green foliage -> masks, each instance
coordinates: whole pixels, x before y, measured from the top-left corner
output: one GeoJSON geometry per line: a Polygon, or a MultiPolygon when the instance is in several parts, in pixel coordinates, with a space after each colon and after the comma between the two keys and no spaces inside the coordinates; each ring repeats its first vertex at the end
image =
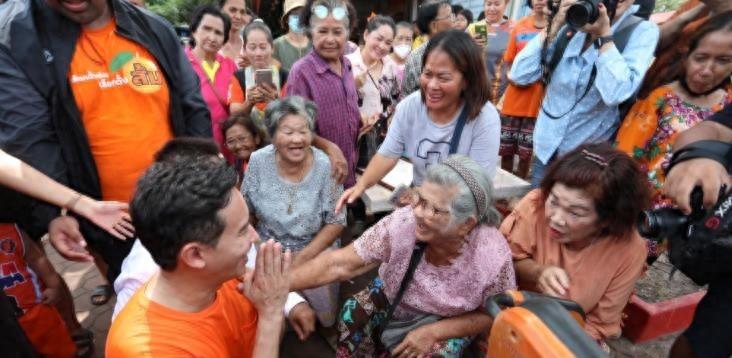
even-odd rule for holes
{"type": "Polygon", "coordinates": [[[165,18],[174,25],[179,25],[188,24],[190,15],[192,11],[196,6],[204,4],[215,4],[215,0],[148,0],[146,3],[149,10],[165,18]]]}
{"type": "Polygon", "coordinates": [[[674,11],[684,3],[687,1],[685,0],[657,0],[655,6],[654,13],[659,13],[671,11],[674,11]]]}

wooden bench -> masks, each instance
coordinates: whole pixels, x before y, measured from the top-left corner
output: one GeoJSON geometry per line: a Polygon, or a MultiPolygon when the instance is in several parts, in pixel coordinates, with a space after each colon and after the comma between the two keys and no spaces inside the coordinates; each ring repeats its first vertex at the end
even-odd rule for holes
{"type": "MultiPolygon", "coordinates": [[[[396,167],[391,171],[381,180],[380,184],[376,185],[365,191],[362,199],[366,207],[366,215],[372,215],[392,211],[395,207],[388,201],[392,194],[393,190],[401,185],[410,185],[413,179],[412,164],[405,160],[399,160],[396,167]]],[[[498,167],[496,175],[493,181],[494,189],[494,199],[508,199],[522,196],[531,190],[530,183],[498,167]]]]}

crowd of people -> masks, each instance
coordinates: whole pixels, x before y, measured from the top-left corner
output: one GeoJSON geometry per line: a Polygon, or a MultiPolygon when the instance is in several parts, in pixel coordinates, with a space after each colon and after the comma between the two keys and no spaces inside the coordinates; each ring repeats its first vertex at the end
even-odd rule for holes
{"type": "MultiPolygon", "coordinates": [[[[531,10],[516,22],[505,15],[510,0],[485,0],[479,17],[447,0],[425,0],[418,5],[415,22],[398,22],[385,13],[360,18],[350,0],[284,0],[280,22],[265,24],[243,0],[225,0],[196,7],[189,16],[190,41],[181,42],[170,23],[146,10],[143,3],[124,0],[7,0],[0,2],[0,291],[1,348],[18,356],[87,357],[94,355],[94,334],[77,320],[71,291],[44,254],[42,236],[67,260],[94,262],[105,280],[89,297],[95,306],[117,297],[104,353],[108,356],[277,357],[283,330],[292,330],[303,341],[313,334],[336,335],[336,357],[458,357],[476,348],[476,342],[490,332],[493,319],[483,311],[486,299],[509,290],[522,289],[577,302],[587,315],[583,331],[609,353],[606,340],[620,336],[624,309],[643,270],[665,250],[636,231],[636,218],[644,209],[676,206],[689,212],[689,191],[704,180],[705,204],[715,203],[714,185],[731,182],[722,168],[694,158],[666,174],[674,152],[695,139],[728,140],[732,94],[732,1],[690,0],[661,26],[648,20],[653,1],[598,2],[597,18],[583,23],[567,13],[579,0],[515,0],[531,10]],[[412,163],[413,184],[394,193],[394,210],[353,239],[353,222],[366,220],[361,197],[390,173],[402,158],[412,163]],[[493,180],[501,169],[530,181],[533,189],[513,202],[505,219],[496,208],[493,180]],[[378,273],[363,290],[340,302],[339,284],[377,268],[378,273]],[[683,177],[681,167],[700,171],[683,177]]],[[[723,357],[732,354],[730,342],[722,337],[732,321],[712,310],[730,294],[715,283],[690,329],[676,341],[672,356],[723,357]]]]}

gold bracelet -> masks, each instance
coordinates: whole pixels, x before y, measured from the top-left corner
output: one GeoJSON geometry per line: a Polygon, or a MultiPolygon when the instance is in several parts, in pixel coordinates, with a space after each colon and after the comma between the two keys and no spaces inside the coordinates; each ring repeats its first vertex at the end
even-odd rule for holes
{"type": "Polygon", "coordinates": [[[66,216],[68,213],[68,211],[73,211],[73,210],[75,206],[81,199],[83,195],[81,193],[77,193],[77,195],[73,198],[68,201],[62,208],[61,213],[62,216],[66,216]]]}

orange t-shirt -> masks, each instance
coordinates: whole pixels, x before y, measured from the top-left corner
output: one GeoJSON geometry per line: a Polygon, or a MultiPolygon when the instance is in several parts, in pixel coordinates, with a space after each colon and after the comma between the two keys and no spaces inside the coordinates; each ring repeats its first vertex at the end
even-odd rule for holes
{"type": "MultiPolygon", "coordinates": [[[[604,339],[620,335],[622,312],[627,303],[637,281],[643,272],[647,253],[646,245],[637,233],[627,238],[599,238],[587,247],[579,250],[573,250],[550,238],[540,190],[534,190],[525,196],[500,226],[500,231],[508,240],[514,261],[529,258],[541,265],[550,265],[560,267],[566,271],[570,279],[570,286],[567,298],[578,303],[587,314],[585,331],[595,339],[604,339]]],[[[538,291],[536,287],[532,287],[518,280],[519,289],[538,291]]]]}
{"type": "Polygon", "coordinates": [[[213,303],[202,311],[194,313],[188,313],[177,311],[151,301],[145,293],[149,284],[142,286],[130,300],[114,321],[109,331],[105,350],[106,358],[129,357],[251,357],[253,353],[258,318],[256,308],[236,288],[237,280],[231,280],[220,287],[213,303]]]}
{"type": "Polygon", "coordinates": [[[68,74],[68,79],[86,131],[90,148],[96,164],[104,200],[116,200],[126,202],[131,198],[137,179],[152,162],[154,153],[173,137],[169,116],[169,90],[164,76],[153,56],[143,47],[115,33],[115,20],[98,30],[82,30],[77,43],[68,74]]]}
{"type": "MultiPolygon", "coordinates": [[[[510,82],[504,94],[503,103],[501,110],[501,114],[507,116],[535,118],[538,116],[539,109],[544,93],[544,87],[542,81],[538,81],[528,86],[519,86],[510,82]]],[[[525,47],[527,43],[542,30],[535,27],[533,16],[527,16],[518,21],[510,33],[507,48],[504,54],[504,62],[511,64],[520,51],[525,47]]]]}

